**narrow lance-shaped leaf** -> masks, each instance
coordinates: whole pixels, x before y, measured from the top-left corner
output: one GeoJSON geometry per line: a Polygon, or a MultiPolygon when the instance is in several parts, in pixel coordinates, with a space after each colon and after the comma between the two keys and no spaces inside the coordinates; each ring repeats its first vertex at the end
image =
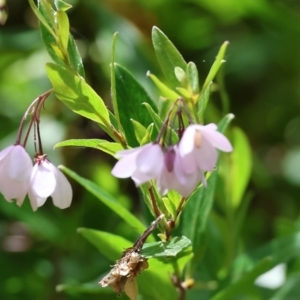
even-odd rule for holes
{"type": "Polygon", "coordinates": [[[173,102],[177,100],[180,96],[180,95],[175,92],[158,79],[155,75],[150,73],[150,71],[148,71],[147,74],[148,78],[149,76],[150,78],[159,90],[162,96],[169,99],[173,102]]]}
{"type": "Polygon", "coordinates": [[[57,21],[58,25],[58,32],[61,45],[65,54],[67,54],[67,51],[69,39],[69,22],[67,14],[62,10],[60,10],[56,12],[57,21]]]}
{"type": "Polygon", "coordinates": [[[206,88],[214,78],[218,71],[221,65],[225,62],[223,59],[225,55],[226,49],[229,43],[228,41],[227,41],[223,43],[219,51],[215,60],[203,85],[202,91],[203,90],[207,89],[206,88]]]}
{"type": "Polygon", "coordinates": [[[185,71],[187,67],[187,63],[185,61],[182,56],[173,44],[168,38],[161,30],[154,26],[152,30],[152,40],[157,59],[163,72],[166,77],[168,81],[174,89],[179,86],[180,86],[180,82],[178,80],[175,75],[175,67],[179,67],[185,71]]]}
{"type": "Polygon", "coordinates": [[[109,208],[129,225],[132,229],[139,233],[139,234],[144,231],[145,227],[138,219],[119,203],[109,194],[94,183],[80,176],[66,167],[61,167],[62,170],[72,178],[80,184],[87,190],[91,193],[105,205],[109,208]]]}
{"type": "Polygon", "coordinates": [[[186,72],[188,84],[194,96],[199,94],[200,87],[199,86],[199,80],[198,71],[196,66],[193,62],[189,62],[187,66],[187,72],[186,72]]]}
{"type": "Polygon", "coordinates": [[[46,70],[53,87],[53,89],[58,99],[59,99],[72,110],[76,113],[101,124],[105,126],[109,130],[110,126],[110,122],[109,115],[108,111],[103,101],[89,85],[81,78],[75,75],[71,72],[57,65],[50,63],[46,64],[46,70]]]}
{"type": "Polygon", "coordinates": [[[129,145],[133,147],[138,145],[135,136],[133,127],[131,123],[130,119],[133,119],[137,121],[145,127],[148,127],[151,122],[152,122],[151,118],[142,104],[142,103],[147,102],[150,107],[153,109],[155,108],[151,99],[144,89],[126,69],[117,64],[114,65],[116,82],[117,104],[119,112],[121,124],[125,132],[127,140],[129,145]]]}
{"type": "Polygon", "coordinates": [[[235,208],[239,206],[248,183],[251,174],[252,164],[252,160],[251,149],[247,138],[244,132],[238,127],[234,127],[232,131],[232,140],[234,151],[230,155],[230,163],[231,167],[230,182],[227,183],[230,184],[230,200],[232,204],[235,208]]]}
{"type": "Polygon", "coordinates": [[[74,71],[75,70],[83,79],[85,76],[85,74],[82,59],[81,57],[77,46],[72,35],[69,35],[68,52],[68,56],[70,65],[74,71]]]}
{"type": "Polygon", "coordinates": [[[123,150],[123,147],[118,143],[113,142],[109,142],[105,140],[97,139],[69,139],[71,140],[66,140],[62,142],[60,142],[54,145],[54,149],[55,148],[67,146],[83,147],[87,147],[97,149],[109,154],[113,156],[115,156],[116,152],[123,150]]]}

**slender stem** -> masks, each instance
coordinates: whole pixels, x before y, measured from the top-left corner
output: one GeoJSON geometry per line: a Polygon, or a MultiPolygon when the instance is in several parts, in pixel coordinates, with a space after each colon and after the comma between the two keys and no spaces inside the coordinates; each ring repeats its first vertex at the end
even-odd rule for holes
{"type": "MultiPolygon", "coordinates": [[[[52,92],[52,89],[50,89],[50,90],[38,96],[30,105],[25,112],[20,123],[20,124],[17,135],[16,142],[15,144],[20,144],[21,140],[22,133],[24,126],[25,121],[29,113],[35,114],[36,106],[40,101],[44,102],[52,92]]],[[[24,148],[26,145],[29,133],[30,130],[32,126],[33,120],[31,120],[29,127],[27,131],[25,139],[23,144],[24,148]]]]}
{"type": "Polygon", "coordinates": [[[156,217],[159,217],[162,213],[159,209],[157,205],[156,200],[153,189],[152,185],[151,187],[148,188],[148,189],[150,196],[151,201],[153,209],[154,212],[156,217]]]}

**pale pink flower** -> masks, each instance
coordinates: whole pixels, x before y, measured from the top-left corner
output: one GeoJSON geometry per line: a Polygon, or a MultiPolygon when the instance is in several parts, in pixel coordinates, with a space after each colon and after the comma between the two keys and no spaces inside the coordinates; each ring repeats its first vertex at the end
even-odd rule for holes
{"type": "Polygon", "coordinates": [[[163,167],[164,161],[164,155],[162,149],[160,145],[156,143],[150,143],[140,147],[136,148],[127,150],[119,151],[115,157],[121,158],[116,164],[112,170],[112,174],[116,177],[121,178],[126,178],[131,177],[138,186],[150,180],[158,177],[163,167]]]}
{"type": "Polygon", "coordinates": [[[36,164],[34,166],[30,177],[29,184],[29,189],[28,194],[31,204],[32,208],[34,211],[45,203],[46,199],[51,196],[53,200],[54,205],[62,209],[69,207],[71,203],[72,199],[72,189],[70,184],[62,172],[57,168],[48,160],[46,158],[42,158],[37,160],[36,164]]]}
{"type": "Polygon", "coordinates": [[[200,180],[205,183],[205,178],[202,172],[186,173],[183,168],[182,164],[182,160],[179,154],[177,145],[167,148],[165,152],[164,152],[159,144],[155,143],[151,143],[140,147],[128,150],[124,150],[117,153],[117,157],[121,158],[112,170],[113,175],[119,178],[124,178],[131,177],[137,186],[153,179],[156,180],[157,186],[160,194],[164,195],[170,190],[176,190],[182,195],[186,197],[191,194],[198,184],[200,180]]]}
{"type": "Polygon", "coordinates": [[[0,191],[4,196],[5,199],[10,202],[15,198],[19,207],[23,202],[28,190],[28,183],[32,169],[32,161],[29,155],[25,150],[23,146],[19,145],[11,145],[0,152],[0,191]]]}
{"type": "Polygon", "coordinates": [[[213,124],[204,125],[194,124],[187,127],[179,143],[179,153],[182,158],[182,161],[184,170],[187,174],[191,174],[200,170],[203,171],[212,171],[216,165],[217,159],[217,149],[226,152],[232,152],[232,146],[228,139],[221,133],[217,131],[217,126],[213,124]]]}
{"type": "Polygon", "coordinates": [[[187,197],[195,190],[201,180],[205,186],[206,185],[206,181],[202,171],[199,171],[191,173],[185,173],[183,163],[181,156],[179,154],[177,144],[168,148],[164,154],[164,161],[163,168],[156,180],[159,192],[163,195],[167,193],[169,189],[170,190],[175,190],[181,194],[182,196],[187,197]]]}

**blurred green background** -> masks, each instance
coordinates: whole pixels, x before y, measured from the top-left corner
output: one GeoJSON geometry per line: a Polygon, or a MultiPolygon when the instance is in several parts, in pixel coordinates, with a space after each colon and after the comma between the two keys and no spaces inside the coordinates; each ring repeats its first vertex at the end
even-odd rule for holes
{"type": "MultiPolygon", "coordinates": [[[[253,151],[253,170],[249,190],[253,195],[241,236],[242,249],[251,249],[277,236],[283,236],[300,230],[300,51],[300,2],[296,0],[275,1],[259,0],[147,0],[67,0],[73,7],[69,12],[70,24],[82,55],[89,84],[101,95],[109,106],[110,90],[109,68],[112,36],[118,30],[116,61],[130,70],[154,99],[158,96],[156,89],[146,76],[148,70],[162,78],[151,43],[151,29],[155,24],[171,39],[187,61],[193,61],[198,65],[201,83],[205,78],[221,44],[228,39],[230,43],[226,55],[226,63],[222,68],[227,95],[230,100],[230,110],[236,117],[233,124],[241,127],[248,135],[253,151]]],[[[77,227],[88,227],[120,234],[130,239],[136,238],[126,226],[94,197],[73,182],[74,198],[71,208],[63,211],[54,208],[50,200],[34,214],[31,210],[28,201],[20,208],[8,203],[0,196],[0,299],[16,300],[37,299],[115,299],[116,294],[97,295],[97,282],[108,269],[109,262],[75,232],[77,227]],[[91,283],[70,292],[57,293],[54,288],[60,283],[78,284],[85,282],[91,283]],[[88,294],[81,294],[80,289],[89,290],[88,294]]],[[[6,24],[0,28],[0,149],[14,143],[19,123],[26,108],[37,96],[50,88],[44,66],[50,59],[41,40],[36,19],[25,0],[8,0],[9,16],[6,24]]],[[[41,122],[41,128],[45,152],[54,163],[63,163],[83,176],[91,179],[110,192],[120,201],[138,215],[142,212],[143,206],[131,181],[127,180],[120,183],[109,174],[114,159],[95,150],[89,149],[68,148],[53,150],[54,144],[67,138],[105,138],[104,133],[94,124],[72,113],[52,96],[46,103],[41,122]]],[[[216,88],[211,100],[217,108],[221,107],[220,95],[216,88]]],[[[32,139],[28,144],[29,152],[33,155],[32,139]]]]}

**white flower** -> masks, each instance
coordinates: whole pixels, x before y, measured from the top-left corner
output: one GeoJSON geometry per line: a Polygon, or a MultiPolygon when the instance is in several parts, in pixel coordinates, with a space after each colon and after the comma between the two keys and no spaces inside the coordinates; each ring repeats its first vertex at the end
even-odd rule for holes
{"type": "Polygon", "coordinates": [[[39,158],[34,166],[30,177],[28,194],[31,204],[33,211],[37,210],[37,208],[43,205],[48,197],[51,196],[53,200],[54,205],[62,209],[69,207],[71,203],[72,199],[72,189],[70,184],[62,172],[57,168],[49,161],[44,157],[43,158],[39,158]]]}
{"type": "Polygon", "coordinates": [[[119,151],[116,156],[121,158],[116,164],[113,169],[111,173],[116,177],[120,178],[124,178],[131,177],[138,186],[150,180],[158,177],[163,167],[164,161],[164,155],[160,145],[156,143],[150,143],[140,147],[136,148],[127,150],[119,151]]]}
{"type": "Polygon", "coordinates": [[[0,191],[4,196],[6,200],[10,202],[14,199],[16,199],[19,206],[22,204],[27,193],[28,189],[28,182],[32,169],[32,161],[29,155],[21,145],[11,145],[0,152],[0,191]]]}
{"type": "Polygon", "coordinates": [[[191,174],[200,170],[203,171],[212,171],[216,165],[217,159],[217,149],[226,152],[232,152],[232,146],[228,139],[221,133],[217,131],[217,126],[214,124],[202,125],[194,124],[187,127],[179,143],[179,153],[182,158],[183,166],[185,173],[191,174]]]}

